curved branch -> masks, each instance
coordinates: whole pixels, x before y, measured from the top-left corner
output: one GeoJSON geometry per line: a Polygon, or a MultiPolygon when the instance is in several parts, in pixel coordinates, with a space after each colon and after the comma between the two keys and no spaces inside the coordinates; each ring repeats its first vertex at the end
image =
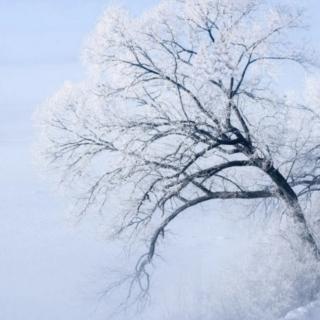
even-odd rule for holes
{"type": "Polygon", "coordinates": [[[267,189],[265,190],[246,191],[242,191],[228,192],[229,191],[212,192],[208,195],[196,198],[188,201],[183,205],[178,208],[165,219],[158,227],[153,234],[150,241],[149,246],[148,252],[142,255],[139,259],[136,265],[135,270],[135,274],[134,278],[137,283],[142,291],[146,291],[142,294],[146,295],[149,288],[149,274],[146,268],[152,261],[154,257],[156,249],[157,244],[160,236],[164,236],[165,230],[170,223],[179,215],[184,211],[192,207],[204,202],[215,199],[225,200],[228,199],[256,199],[276,197],[276,193],[267,189]],[[140,279],[145,276],[144,280],[140,279]],[[142,282],[144,285],[142,286],[142,282]]]}

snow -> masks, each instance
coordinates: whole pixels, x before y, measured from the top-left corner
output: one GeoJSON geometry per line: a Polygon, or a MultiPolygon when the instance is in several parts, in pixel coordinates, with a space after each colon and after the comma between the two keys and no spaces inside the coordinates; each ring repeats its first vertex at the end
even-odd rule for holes
{"type": "Polygon", "coordinates": [[[320,300],[317,300],[305,306],[300,307],[288,313],[284,318],[280,319],[281,320],[319,320],[320,318],[320,300]]]}

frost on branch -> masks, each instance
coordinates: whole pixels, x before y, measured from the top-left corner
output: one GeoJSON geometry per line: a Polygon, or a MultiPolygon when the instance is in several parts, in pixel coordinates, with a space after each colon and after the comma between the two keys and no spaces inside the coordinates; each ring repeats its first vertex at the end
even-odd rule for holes
{"type": "Polygon", "coordinates": [[[319,119],[308,111],[311,107],[298,100],[288,101],[275,77],[276,72],[285,64],[291,63],[304,68],[313,66],[313,59],[291,42],[290,32],[302,26],[302,16],[300,11],[282,7],[271,7],[267,2],[255,0],[200,0],[164,1],[141,17],[132,18],[125,10],[110,7],[101,19],[88,42],[84,55],[89,75],[81,84],[66,85],[41,108],[40,115],[43,141],[41,145],[43,157],[46,163],[61,172],[62,180],[79,186],[80,210],[82,214],[92,209],[102,210],[109,194],[121,194],[127,205],[117,216],[118,227],[114,234],[131,233],[146,238],[146,251],[137,262],[131,284],[133,288],[137,283],[143,294],[148,292],[149,284],[149,265],[154,259],[159,243],[172,221],[189,208],[214,199],[239,199],[250,201],[268,201],[282,206],[303,246],[319,257],[318,245],[306,213],[319,189],[319,119]]]}

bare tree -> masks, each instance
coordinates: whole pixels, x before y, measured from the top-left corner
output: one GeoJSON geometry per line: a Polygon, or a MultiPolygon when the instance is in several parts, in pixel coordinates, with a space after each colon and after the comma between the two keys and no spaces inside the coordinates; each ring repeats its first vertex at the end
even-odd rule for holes
{"type": "Polygon", "coordinates": [[[132,18],[123,9],[108,8],[89,40],[85,53],[89,74],[83,83],[75,85],[66,84],[40,111],[43,141],[41,147],[47,163],[60,170],[64,181],[83,181],[87,191],[79,197],[82,202],[82,214],[92,208],[103,210],[108,195],[113,192],[125,192],[129,205],[122,213],[120,226],[114,233],[132,232],[139,234],[150,225],[152,232],[148,238],[147,249],[136,264],[132,285],[138,284],[144,294],[149,288],[148,266],[155,256],[158,244],[172,221],[189,208],[217,199],[243,199],[248,201],[272,199],[281,203],[293,223],[298,239],[319,260],[319,247],[306,215],[308,205],[320,188],[320,135],[318,114],[311,104],[306,104],[299,96],[288,98],[283,85],[275,75],[278,70],[285,72],[291,64],[307,70],[315,64],[305,47],[300,48],[293,40],[295,30],[303,28],[301,11],[286,7],[273,7],[259,0],[165,0],[140,18],[132,18]]]}

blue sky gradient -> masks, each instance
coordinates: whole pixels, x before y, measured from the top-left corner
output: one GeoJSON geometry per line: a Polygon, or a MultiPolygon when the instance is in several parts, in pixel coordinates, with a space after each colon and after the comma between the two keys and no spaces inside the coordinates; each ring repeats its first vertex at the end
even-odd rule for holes
{"type": "MultiPolygon", "coordinates": [[[[53,1],[43,0],[18,1],[14,0],[0,0],[0,150],[0,210],[1,214],[0,243],[0,319],[23,320],[105,319],[105,315],[96,312],[98,292],[102,287],[96,285],[96,275],[100,275],[108,260],[106,256],[105,241],[95,235],[97,226],[90,222],[74,226],[74,219],[69,220],[64,206],[58,202],[62,200],[53,196],[52,191],[39,177],[37,170],[32,162],[32,146],[34,139],[32,117],[34,111],[47,97],[51,95],[67,80],[75,81],[80,80],[84,73],[80,61],[80,53],[86,36],[94,27],[97,20],[109,1],[98,0],[57,0],[53,1]]],[[[137,13],[150,5],[152,1],[129,2],[123,4],[137,13]]]]}

